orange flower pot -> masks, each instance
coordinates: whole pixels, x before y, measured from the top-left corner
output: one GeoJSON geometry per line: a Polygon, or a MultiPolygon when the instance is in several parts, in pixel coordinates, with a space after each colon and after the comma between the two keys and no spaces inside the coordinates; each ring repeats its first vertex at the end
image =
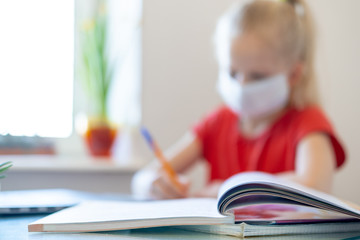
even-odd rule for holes
{"type": "Polygon", "coordinates": [[[99,157],[111,157],[111,152],[115,139],[117,135],[117,129],[107,121],[101,120],[99,121],[90,121],[86,131],[85,130],[84,138],[88,148],[89,152],[92,156],[99,157]]]}

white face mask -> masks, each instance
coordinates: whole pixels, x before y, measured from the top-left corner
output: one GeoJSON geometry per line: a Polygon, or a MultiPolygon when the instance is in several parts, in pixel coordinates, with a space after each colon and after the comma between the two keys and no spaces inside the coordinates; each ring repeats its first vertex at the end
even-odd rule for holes
{"type": "Polygon", "coordinates": [[[241,85],[238,80],[234,79],[226,72],[220,72],[219,79],[217,87],[218,91],[226,104],[236,113],[247,118],[253,118],[265,116],[277,111],[284,107],[287,103],[289,99],[289,88],[287,78],[285,74],[281,74],[257,81],[257,82],[241,85]]]}

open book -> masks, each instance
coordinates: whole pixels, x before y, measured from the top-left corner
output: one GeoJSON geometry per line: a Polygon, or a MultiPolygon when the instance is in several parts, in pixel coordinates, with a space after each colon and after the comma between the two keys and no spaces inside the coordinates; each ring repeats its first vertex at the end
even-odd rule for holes
{"type": "Polygon", "coordinates": [[[96,201],[84,202],[76,206],[62,210],[29,224],[28,228],[30,232],[82,232],[105,231],[144,228],[164,226],[176,226],[191,230],[240,236],[268,235],[300,232],[303,233],[353,231],[360,229],[360,213],[359,209],[332,196],[296,184],[283,181],[269,174],[257,172],[250,172],[235,175],[224,182],[219,192],[218,199],[189,198],[185,199],[154,201],[96,201]]]}

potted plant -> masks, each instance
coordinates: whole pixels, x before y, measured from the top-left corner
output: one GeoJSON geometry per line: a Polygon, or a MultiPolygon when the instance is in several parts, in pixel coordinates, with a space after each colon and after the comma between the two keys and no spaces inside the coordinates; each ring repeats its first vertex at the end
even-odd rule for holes
{"type": "Polygon", "coordinates": [[[113,80],[113,71],[109,62],[107,54],[107,37],[108,25],[105,1],[99,1],[95,13],[93,17],[83,22],[81,30],[80,41],[80,77],[90,106],[90,110],[87,114],[87,126],[83,134],[90,153],[94,156],[104,156],[109,157],[111,154],[111,149],[117,133],[117,128],[109,121],[108,109],[107,105],[110,87],[113,80]]]}

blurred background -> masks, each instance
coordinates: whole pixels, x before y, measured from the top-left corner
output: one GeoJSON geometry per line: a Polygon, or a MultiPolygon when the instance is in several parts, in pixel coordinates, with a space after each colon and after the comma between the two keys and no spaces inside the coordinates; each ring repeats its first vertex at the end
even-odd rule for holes
{"type": "MultiPolygon", "coordinates": [[[[168,148],[197,121],[221,102],[215,90],[217,67],[213,52],[212,37],[217,19],[235,0],[154,0],[64,1],[18,0],[10,1],[0,0],[0,25],[3,32],[0,41],[0,90],[0,107],[3,111],[0,118],[1,150],[0,161],[12,160],[14,165],[2,183],[2,190],[72,186],[78,189],[102,191],[129,191],[129,182],[133,172],[152,159],[152,154],[146,147],[137,130],[140,124],[147,125],[162,148],[168,148]],[[80,62],[87,58],[91,59],[91,45],[84,49],[84,36],[90,39],[99,37],[95,31],[106,31],[104,54],[108,60],[99,64],[97,73],[103,77],[99,84],[104,87],[111,78],[107,95],[105,119],[94,125],[103,127],[109,121],[115,126],[117,132],[111,155],[95,156],[89,150],[89,127],[95,122],[93,105],[81,79],[87,74],[80,62]],[[106,14],[108,23],[106,30],[100,26],[102,14],[106,14]],[[24,178],[33,178],[32,185],[25,183],[24,178]],[[90,182],[96,177],[97,183],[90,182]],[[46,177],[47,185],[42,182],[46,177]]],[[[323,107],[330,118],[346,147],[348,157],[346,165],[340,169],[336,177],[334,192],[339,197],[360,203],[360,192],[352,187],[359,181],[360,161],[360,128],[359,124],[360,114],[359,102],[360,76],[359,66],[360,60],[360,14],[360,0],[310,0],[309,4],[315,19],[317,34],[317,71],[323,107]]]]}

